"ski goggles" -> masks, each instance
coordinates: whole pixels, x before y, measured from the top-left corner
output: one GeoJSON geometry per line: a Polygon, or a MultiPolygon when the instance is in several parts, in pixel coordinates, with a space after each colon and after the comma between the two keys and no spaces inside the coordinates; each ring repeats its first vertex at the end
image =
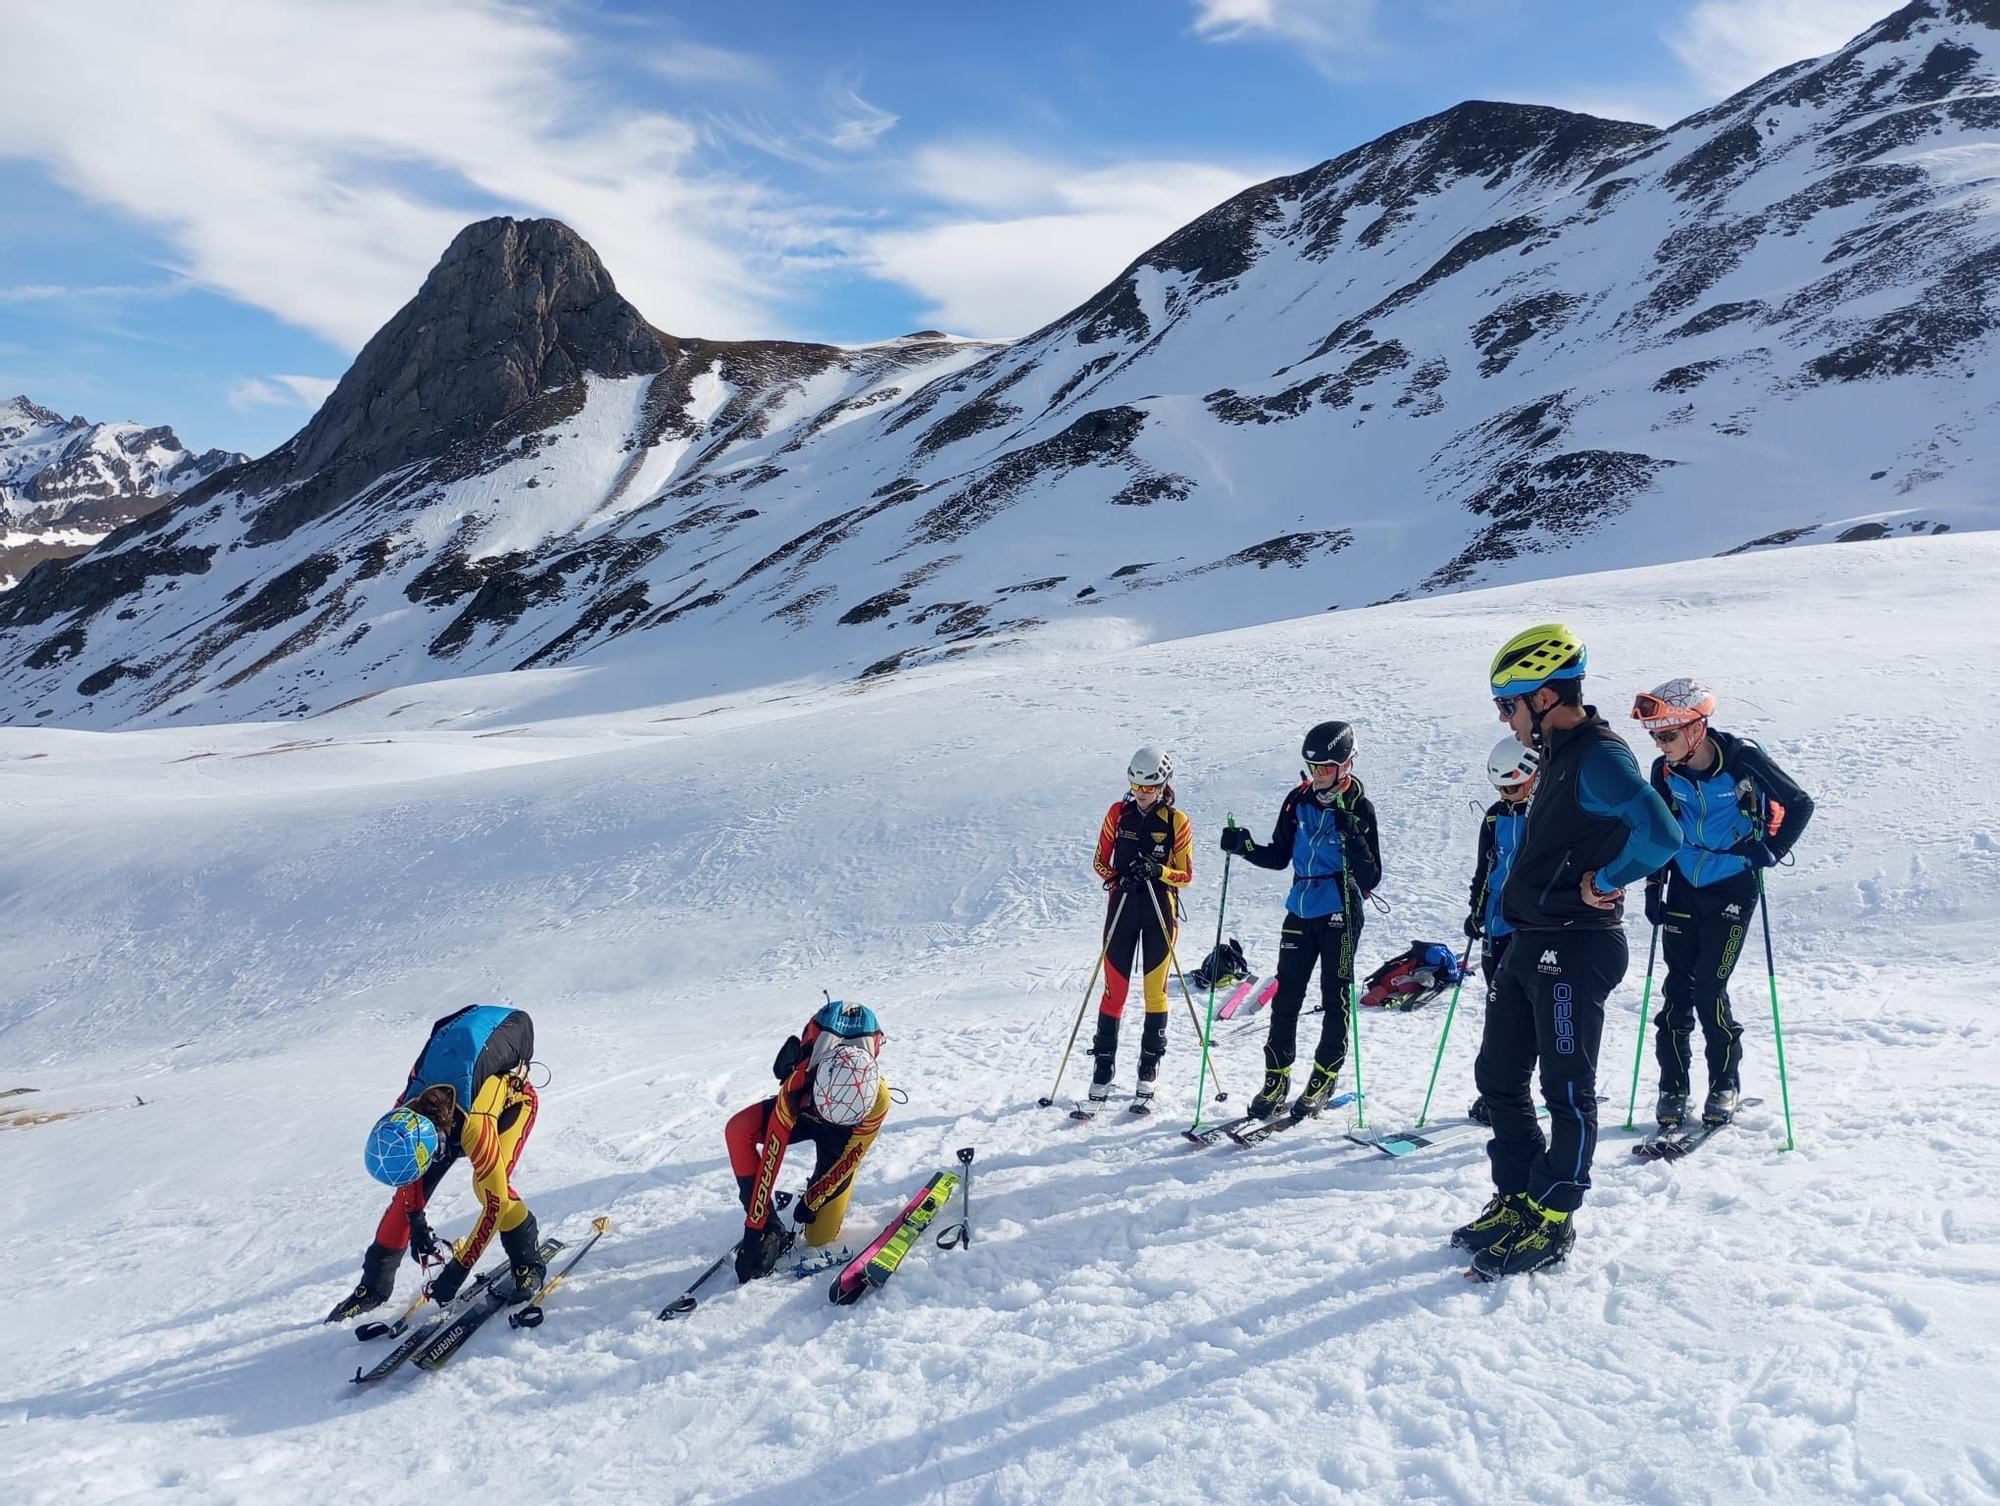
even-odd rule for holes
{"type": "Polygon", "coordinates": [[[1306,767],[1309,774],[1316,776],[1323,771],[1327,771],[1344,776],[1351,766],[1352,758],[1336,763],[1319,763],[1307,762],[1306,767]]]}
{"type": "Polygon", "coordinates": [[[1143,783],[1133,782],[1128,786],[1133,795],[1156,795],[1165,787],[1162,783],[1143,783]]]}

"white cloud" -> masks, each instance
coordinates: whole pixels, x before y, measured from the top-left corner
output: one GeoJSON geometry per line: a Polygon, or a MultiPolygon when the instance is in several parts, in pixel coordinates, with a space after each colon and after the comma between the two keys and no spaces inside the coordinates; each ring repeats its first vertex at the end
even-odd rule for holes
{"type": "Polygon", "coordinates": [[[336,380],[302,375],[277,375],[270,378],[241,378],[231,383],[226,395],[227,404],[236,411],[246,411],[261,407],[301,408],[310,411],[316,410],[337,385],[336,380]]]}
{"type": "Polygon", "coordinates": [[[1354,62],[1379,50],[1372,33],[1377,0],[1193,0],[1195,36],[1217,43],[1266,38],[1291,44],[1322,72],[1337,73],[1349,70],[1354,62]]]}
{"type": "Polygon", "coordinates": [[[866,237],[861,254],[875,275],[908,287],[927,300],[924,322],[953,332],[982,337],[1012,337],[1039,327],[1089,297],[1153,244],[1231,195],[1274,174],[1200,162],[1142,161],[1092,169],[1034,157],[998,145],[969,143],[928,148],[913,160],[913,184],[950,209],[922,227],[878,232],[866,237]]]}
{"type": "Polygon", "coordinates": [[[580,44],[542,16],[502,0],[262,0],[254,7],[209,0],[147,6],[82,0],[13,9],[7,24],[10,53],[36,62],[11,71],[0,97],[0,153],[38,159],[72,190],[158,227],[174,245],[185,276],[355,348],[409,297],[455,232],[470,219],[496,211],[560,216],[594,244],[635,303],[657,324],[680,333],[725,336],[769,335],[787,256],[822,241],[826,226],[756,186],[703,175],[693,160],[700,133],[674,116],[619,105],[589,81],[580,44]]]}
{"type": "Polygon", "coordinates": [[[869,149],[875,146],[882,136],[897,124],[899,117],[870,103],[851,88],[842,88],[837,99],[837,118],[826,138],[829,144],[842,151],[851,152],[869,149]]]}
{"type": "Polygon", "coordinates": [[[1883,17],[1891,7],[1890,0],[1699,0],[1680,25],[1666,34],[1669,45],[1715,102],[1786,65],[1834,51],[1883,17]]]}
{"type": "Polygon", "coordinates": [[[752,85],[766,85],[776,82],[775,72],[761,58],[735,50],[681,41],[643,57],[643,66],[660,77],[679,83],[706,83],[752,85]]]}

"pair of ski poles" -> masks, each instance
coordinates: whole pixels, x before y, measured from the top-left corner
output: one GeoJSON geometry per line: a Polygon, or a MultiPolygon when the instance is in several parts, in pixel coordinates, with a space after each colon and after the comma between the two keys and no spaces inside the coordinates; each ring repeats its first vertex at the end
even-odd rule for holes
{"type": "MultiPolygon", "coordinates": [[[[1779,1073],[1786,1139],[1783,1149],[1789,1151],[1796,1148],[1789,1102],[1789,1089],[1768,900],[1762,869],[1757,869],[1759,907],[1767,960],[1767,978],[1772,1011],[1776,1060],[1779,1073]]],[[[1652,929],[1645,982],[1642,991],[1642,1005],[1625,1129],[1634,1128],[1637,1086],[1642,1063],[1654,966],[1660,927],[1656,924],[1652,929]]]]}

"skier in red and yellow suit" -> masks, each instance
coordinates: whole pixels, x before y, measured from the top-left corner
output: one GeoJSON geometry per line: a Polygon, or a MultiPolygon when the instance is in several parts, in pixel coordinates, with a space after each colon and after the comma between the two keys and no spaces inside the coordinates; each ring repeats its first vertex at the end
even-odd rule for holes
{"type": "Polygon", "coordinates": [[[1179,918],[1179,893],[1193,878],[1191,823],[1177,807],[1171,784],[1172,760],[1161,750],[1150,745],[1137,751],[1128,767],[1129,793],[1109,808],[1098,835],[1093,866],[1108,891],[1104,967],[1105,983],[1093,1046],[1094,1067],[1089,1096],[1098,1105],[1108,1098],[1114,1073],[1119,1029],[1135,952],[1143,958],[1142,992],[1145,1008],[1135,1100],[1150,1099],[1165,1048],[1168,1015],[1167,976],[1179,918]]]}
{"type": "Polygon", "coordinates": [[[746,1214],[744,1232],[735,1257],[738,1279],[746,1282],[769,1274],[799,1233],[812,1248],[828,1245],[839,1236],[857,1172],[883,1125],[891,1100],[876,1063],[885,1037],[872,1010],[863,1005],[830,1000],[798,1035],[787,1039],[773,1066],[781,1085],[777,1094],[740,1110],[728,1122],[724,1136],[746,1214]],[[773,1208],[774,1187],[789,1145],[797,1137],[813,1143],[817,1158],[811,1182],[792,1208],[792,1229],[785,1228],[773,1208]]]}

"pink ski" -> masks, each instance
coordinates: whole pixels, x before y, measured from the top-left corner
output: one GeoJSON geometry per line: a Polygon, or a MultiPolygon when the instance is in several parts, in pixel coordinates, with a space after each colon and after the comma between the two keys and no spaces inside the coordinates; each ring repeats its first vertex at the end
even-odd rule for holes
{"type": "Polygon", "coordinates": [[[1217,1011],[1217,1019],[1231,1020],[1244,1006],[1257,986],[1259,980],[1254,974],[1239,981],[1231,990],[1217,1011]]]}

